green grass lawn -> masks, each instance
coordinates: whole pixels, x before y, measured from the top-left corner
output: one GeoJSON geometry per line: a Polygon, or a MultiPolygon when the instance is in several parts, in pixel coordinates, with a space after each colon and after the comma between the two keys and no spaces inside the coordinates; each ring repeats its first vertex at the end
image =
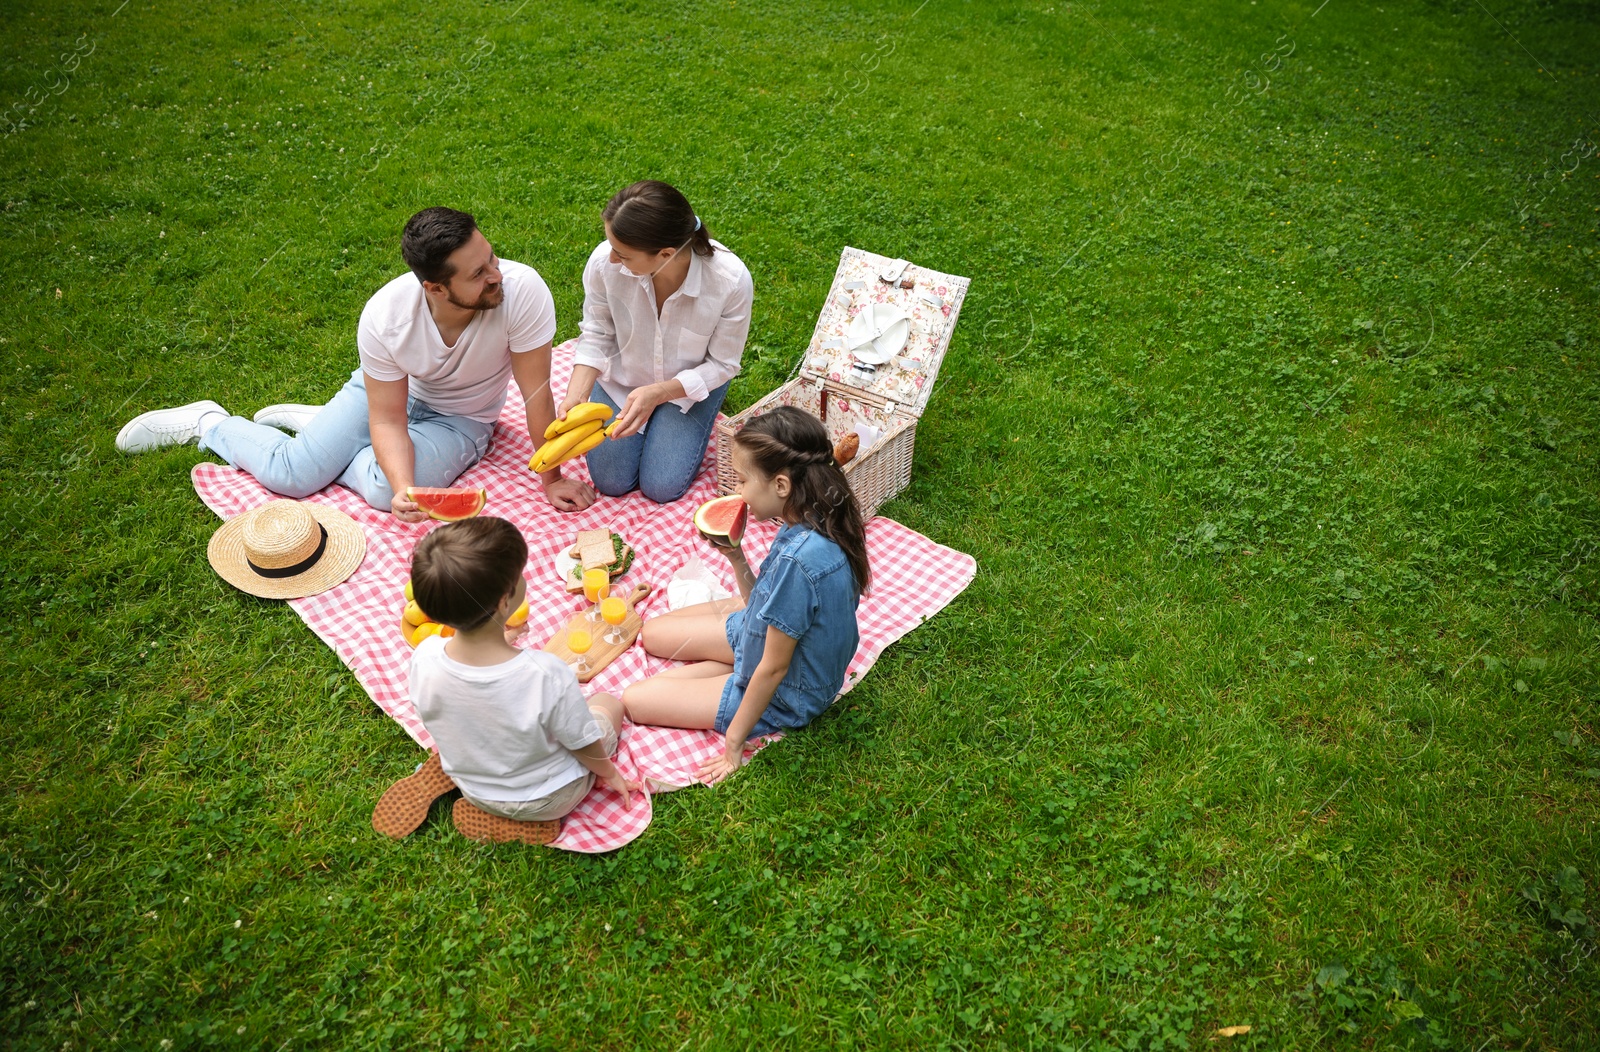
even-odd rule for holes
{"type": "Polygon", "coordinates": [[[1063,2],[351,3],[187,5],[8,2],[0,58],[0,478],[6,543],[1,554],[0,1048],[1444,1048],[1600,1048],[1600,690],[1595,667],[1600,606],[1600,271],[1600,18],[1573,0],[1083,5],[1063,2]],[[884,513],[978,558],[978,579],[952,606],[890,650],[843,703],[718,788],[662,796],[647,835],[609,858],[467,843],[441,817],[400,844],[371,832],[371,805],[419,752],[284,604],[248,599],[211,574],[203,549],[217,522],[191,491],[192,447],[124,458],[112,438],[134,412],[210,396],[236,411],[329,397],[355,364],[354,325],[367,296],[401,269],[397,234],[409,213],[435,203],[472,210],[503,256],[536,265],[555,291],[563,339],[577,334],[581,271],[610,193],[646,175],[674,181],[756,276],[754,331],[729,406],[745,407],[781,381],[804,348],[842,246],[855,245],[972,277],[972,290],[919,438],[913,484],[884,513]]]}

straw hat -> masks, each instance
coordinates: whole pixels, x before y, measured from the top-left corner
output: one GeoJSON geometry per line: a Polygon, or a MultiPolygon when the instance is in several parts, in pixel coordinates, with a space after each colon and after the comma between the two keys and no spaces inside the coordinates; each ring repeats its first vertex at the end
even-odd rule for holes
{"type": "Polygon", "coordinates": [[[214,534],[208,545],[208,558],[214,570],[226,581],[250,595],[273,599],[290,599],[316,595],[344,581],[361,565],[367,547],[362,529],[345,513],[324,505],[277,499],[227,520],[214,534]]]}

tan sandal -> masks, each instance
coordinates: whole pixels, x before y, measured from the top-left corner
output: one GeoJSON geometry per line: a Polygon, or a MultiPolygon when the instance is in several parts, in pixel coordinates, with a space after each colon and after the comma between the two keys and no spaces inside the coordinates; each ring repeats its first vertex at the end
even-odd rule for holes
{"type": "Polygon", "coordinates": [[[463,797],[455,802],[452,813],[455,828],[464,836],[474,841],[499,843],[515,841],[533,845],[545,845],[557,838],[562,824],[559,820],[545,821],[519,821],[488,813],[477,807],[463,797]]]}
{"type": "Polygon", "coordinates": [[[383,835],[398,839],[410,835],[426,820],[431,806],[435,800],[456,788],[455,782],[442,769],[439,754],[436,750],[430,752],[427,759],[415,773],[394,783],[381,797],[372,815],[372,827],[383,835]]]}

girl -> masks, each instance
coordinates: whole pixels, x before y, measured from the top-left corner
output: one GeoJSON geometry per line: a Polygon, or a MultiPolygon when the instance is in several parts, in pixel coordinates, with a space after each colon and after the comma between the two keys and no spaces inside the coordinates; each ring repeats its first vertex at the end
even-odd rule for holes
{"type": "Polygon", "coordinates": [[[844,684],[846,668],[859,643],[855,612],[869,576],[863,524],[853,493],[836,462],[822,424],[797,408],[780,407],[751,420],[734,438],[733,465],[740,481],[739,492],[755,518],[781,517],[783,523],[756,577],[738,544],[721,549],[733,566],[743,602],[728,600],[689,607],[652,619],[644,626],[643,645],[651,655],[696,662],[639,682],[625,690],[623,702],[628,718],[639,724],[715,730],[726,735],[725,754],[707,761],[699,770],[700,780],[713,785],[739,768],[747,738],[807,724],[829,706],[844,684]]]}
{"type": "Polygon", "coordinates": [[[681,193],[666,183],[645,179],[617,192],[602,212],[606,238],[592,253],[583,273],[585,301],[573,372],[558,417],[593,397],[618,411],[616,429],[610,439],[588,453],[587,464],[597,490],[618,497],[637,488],[655,502],[679,500],[701,467],[710,434],[730,380],[738,373],[750,323],[753,288],[750,273],[739,259],[714,239],[681,193]]]}

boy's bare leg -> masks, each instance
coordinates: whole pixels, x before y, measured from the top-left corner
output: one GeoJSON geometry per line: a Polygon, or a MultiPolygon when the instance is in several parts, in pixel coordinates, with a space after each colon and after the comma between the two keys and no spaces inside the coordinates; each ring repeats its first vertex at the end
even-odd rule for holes
{"type": "Polygon", "coordinates": [[[598,693],[590,696],[586,699],[590,708],[603,711],[609,717],[614,728],[620,731],[622,725],[624,710],[622,700],[608,693],[598,693]]]}
{"type": "Polygon", "coordinates": [[[623,702],[629,719],[637,724],[694,729],[713,729],[727,675],[716,675],[697,678],[682,678],[652,677],[629,686],[624,693],[623,702]]]}
{"type": "Polygon", "coordinates": [[[652,618],[642,625],[641,641],[646,652],[654,656],[681,661],[718,661],[731,666],[734,660],[733,651],[727,640],[725,625],[731,611],[715,612],[704,608],[714,604],[697,604],[673,613],[652,618]],[[700,612],[690,613],[698,608],[700,612]]]}

